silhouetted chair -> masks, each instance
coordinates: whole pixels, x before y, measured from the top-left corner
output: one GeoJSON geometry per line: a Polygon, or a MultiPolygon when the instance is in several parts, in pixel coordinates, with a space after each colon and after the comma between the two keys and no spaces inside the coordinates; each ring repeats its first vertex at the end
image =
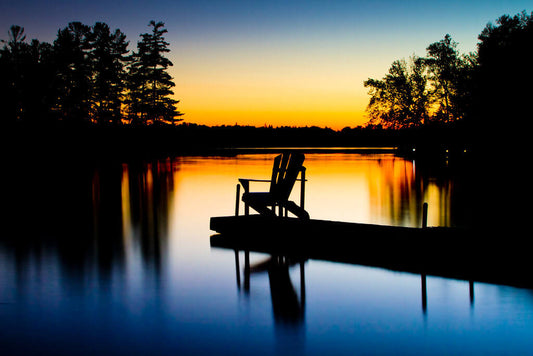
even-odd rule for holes
{"type": "Polygon", "coordinates": [[[270,216],[276,216],[276,206],[279,207],[279,216],[287,216],[287,210],[301,219],[309,219],[309,214],[304,209],[305,185],[305,168],[303,164],[305,157],[302,153],[284,153],[275,157],[272,173],[272,177],[270,181],[266,180],[246,179],[241,178],[239,181],[245,190],[241,200],[245,203],[245,213],[247,216],[249,211],[248,207],[251,207],[261,215],[270,216]],[[301,172],[301,199],[300,206],[293,202],[288,200],[294,185],[301,172]],[[251,181],[258,182],[270,182],[270,188],[269,192],[250,192],[249,185],[251,181]]]}

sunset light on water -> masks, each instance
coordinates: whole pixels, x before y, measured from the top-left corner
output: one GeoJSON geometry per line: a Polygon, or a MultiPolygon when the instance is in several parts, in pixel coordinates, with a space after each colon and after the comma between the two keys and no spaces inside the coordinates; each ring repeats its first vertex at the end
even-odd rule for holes
{"type": "Polygon", "coordinates": [[[237,0],[71,1],[29,0],[2,4],[0,11],[0,116],[3,190],[0,238],[0,352],[1,356],[52,355],[291,355],[532,355],[533,346],[533,284],[528,233],[532,190],[529,171],[532,125],[530,107],[533,77],[533,14],[530,1],[367,1],[275,0],[266,2],[237,0]]]}
{"type": "MultiPolygon", "coordinates": [[[[331,352],[338,354],[447,354],[528,353],[531,348],[533,302],[529,290],[408,273],[311,259],[300,265],[291,266],[286,275],[276,277],[270,272],[246,274],[244,253],[209,246],[209,218],[218,215],[233,215],[236,183],[239,177],[263,178],[270,173],[273,154],[245,154],[232,157],[177,157],[148,162],[134,162],[74,172],[85,185],[78,195],[91,198],[68,206],[72,190],[50,180],[56,202],[54,211],[42,211],[38,220],[52,222],[61,217],[62,224],[40,224],[0,244],[0,313],[3,321],[0,330],[4,350],[16,354],[32,354],[54,349],[54,354],[191,354],[219,353],[267,355],[290,354],[322,355],[331,352]],[[277,296],[282,284],[285,292],[277,296]]],[[[323,154],[307,154],[306,163],[308,184],[306,207],[313,218],[399,225],[420,225],[420,205],[426,200],[430,205],[430,224],[453,224],[458,211],[448,210],[462,193],[454,190],[454,181],[442,177],[439,182],[419,171],[414,162],[389,154],[323,154]]],[[[249,262],[255,266],[269,259],[267,254],[250,253],[249,262]]],[[[39,190],[23,194],[41,202],[50,193],[39,190]]]]}

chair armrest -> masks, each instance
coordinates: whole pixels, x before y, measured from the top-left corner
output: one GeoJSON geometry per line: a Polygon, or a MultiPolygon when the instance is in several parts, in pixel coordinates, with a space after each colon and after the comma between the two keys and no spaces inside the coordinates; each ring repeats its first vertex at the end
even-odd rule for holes
{"type": "Polygon", "coordinates": [[[249,192],[249,183],[252,182],[271,182],[271,180],[258,179],[254,179],[238,178],[239,182],[240,182],[244,189],[244,192],[247,193],[249,192]]]}
{"type": "Polygon", "coordinates": [[[261,179],[251,179],[239,178],[239,180],[242,184],[242,181],[255,182],[271,182],[271,180],[261,179]]]}

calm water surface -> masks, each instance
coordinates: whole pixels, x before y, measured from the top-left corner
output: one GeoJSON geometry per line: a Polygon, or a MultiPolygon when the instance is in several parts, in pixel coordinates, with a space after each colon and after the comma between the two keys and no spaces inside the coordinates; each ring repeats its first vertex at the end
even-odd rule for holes
{"type": "MultiPolygon", "coordinates": [[[[270,273],[258,268],[269,256],[250,252],[248,259],[253,271],[249,277],[244,275],[245,254],[210,247],[209,217],[234,214],[237,177],[269,178],[273,154],[257,154],[232,157],[181,157],[151,162],[82,164],[75,162],[58,162],[45,158],[30,158],[6,168],[11,177],[6,198],[11,211],[4,219],[0,249],[0,354],[101,355],[215,354],[236,355],[341,355],[404,354],[408,355],[533,354],[533,291],[525,289],[394,272],[389,270],[314,260],[288,266],[287,261],[271,261],[270,273]]],[[[467,219],[465,192],[458,177],[423,171],[416,163],[390,154],[331,154],[307,154],[306,207],[312,218],[411,226],[420,226],[422,202],[429,202],[429,226],[461,226],[467,219]]],[[[293,200],[299,201],[297,188],[293,200]]]]}

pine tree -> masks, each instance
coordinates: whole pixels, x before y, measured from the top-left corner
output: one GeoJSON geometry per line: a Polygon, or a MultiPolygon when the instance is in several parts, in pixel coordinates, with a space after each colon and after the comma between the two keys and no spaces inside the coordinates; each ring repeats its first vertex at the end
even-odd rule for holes
{"type": "Polygon", "coordinates": [[[57,115],[58,119],[70,122],[80,122],[89,119],[90,97],[92,74],[89,58],[90,44],[90,27],[77,22],[69,23],[68,27],[58,31],[57,39],[54,42],[53,48],[56,66],[56,76],[54,86],[56,90],[53,108],[57,115]]]}
{"type": "Polygon", "coordinates": [[[156,22],[152,20],[149,24],[153,32],[142,34],[137,46],[138,51],[132,55],[134,60],[129,69],[128,90],[128,101],[127,99],[129,117],[133,122],[145,124],[162,123],[173,123],[181,121],[175,117],[184,115],[175,109],[178,102],[170,97],[174,93],[171,89],[175,85],[167,69],[174,64],[163,55],[171,50],[167,49],[169,45],[162,36],[167,32],[162,22],[156,22]]]}
{"type": "Polygon", "coordinates": [[[92,68],[91,114],[94,121],[103,124],[120,124],[122,119],[121,110],[126,77],[125,65],[129,60],[126,37],[118,28],[114,33],[111,33],[108,24],[98,22],[93,26],[91,38],[91,47],[90,56],[92,68]]]}
{"type": "Polygon", "coordinates": [[[17,122],[32,123],[42,122],[47,118],[49,109],[49,93],[53,76],[51,68],[51,46],[47,43],[42,43],[35,39],[28,43],[22,26],[12,25],[8,33],[9,41],[2,41],[5,45],[0,50],[0,107],[2,107],[3,124],[12,124],[17,122]]]}
{"type": "Polygon", "coordinates": [[[16,25],[12,25],[9,31],[9,41],[1,41],[6,44],[0,51],[1,76],[0,87],[0,102],[4,116],[12,123],[22,119],[24,110],[22,101],[23,95],[24,61],[27,45],[23,27],[16,25]]]}

